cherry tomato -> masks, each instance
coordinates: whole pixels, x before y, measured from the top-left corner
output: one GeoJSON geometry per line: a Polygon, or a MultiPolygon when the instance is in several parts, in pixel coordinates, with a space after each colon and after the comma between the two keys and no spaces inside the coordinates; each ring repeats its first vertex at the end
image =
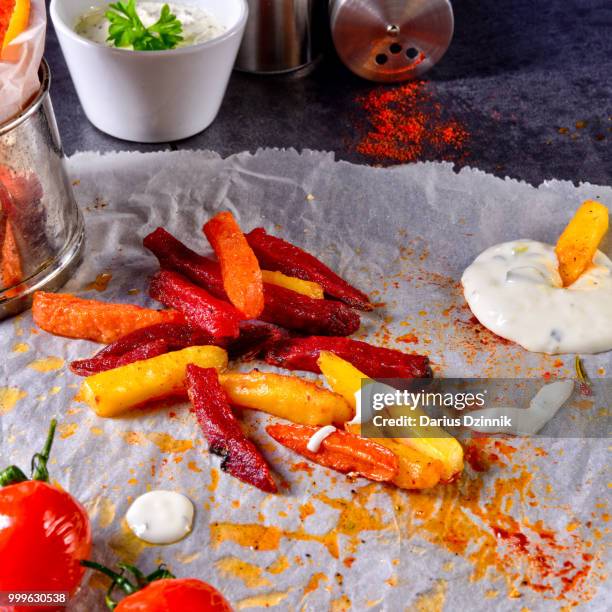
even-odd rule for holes
{"type": "MultiPolygon", "coordinates": [[[[30,592],[58,597],[64,594],[70,597],[78,588],[85,569],[80,563],[91,552],[91,533],[89,519],[85,509],[71,496],[60,488],[50,485],[47,467],[57,422],[52,418],[45,444],[41,452],[33,456],[31,481],[15,464],[0,471],[0,591],[7,593],[30,592]]],[[[0,612],[13,612],[62,610],[66,605],[53,605],[54,601],[42,601],[47,605],[0,605],[0,612]]]]}
{"type": "Polygon", "coordinates": [[[208,584],[199,580],[190,578],[182,579],[162,579],[153,581],[141,590],[123,599],[115,608],[115,612],[232,612],[232,608],[219,591],[208,584]]]}
{"type": "MultiPolygon", "coordinates": [[[[10,485],[0,489],[0,591],[63,591],[72,595],[78,587],[85,570],[80,564],[80,560],[87,558],[91,550],[91,535],[89,519],[85,510],[75,499],[66,492],[45,482],[33,480],[10,485]]],[[[64,607],[33,607],[14,608],[19,612],[26,610],[60,610],[64,607]]],[[[6,608],[0,610],[14,610],[10,607],[6,608]]]]}

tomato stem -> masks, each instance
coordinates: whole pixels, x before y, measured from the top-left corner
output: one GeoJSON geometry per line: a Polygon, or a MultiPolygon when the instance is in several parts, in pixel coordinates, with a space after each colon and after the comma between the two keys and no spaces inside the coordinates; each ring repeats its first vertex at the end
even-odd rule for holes
{"type": "Polygon", "coordinates": [[[173,579],[176,577],[170,572],[169,572],[164,564],[160,564],[158,568],[150,574],[146,575],[138,568],[132,565],[121,563],[118,564],[121,569],[121,573],[116,572],[107,567],[92,561],[86,560],[82,560],[80,565],[98,571],[111,578],[112,582],[105,597],[105,601],[107,606],[110,610],[114,610],[118,603],[113,597],[113,591],[118,587],[128,596],[147,586],[151,582],[161,579],[173,579]],[[124,571],[128,571],[133,575],[136,580],[137,584],[135,585],[124,576],[124,571]]]}
{"type": "Polygon", "coordinates": [[[152,582],[156,580],[163,579],[173,579],[176,577],[166,568],[165,564],[160,564],[158,568],[155,571],[145,577],[148,583],[152,582]]]}
{"type": "MultiPolygon", "coordinates": [[[[57,423],[56,419],[51,419],[46,442],[41,452],[34,455],[31,462],[31,480],[48,482],[49,478],[47,467],[57,423]]],[[[21,469],[15,465],[11,465],[0,472],[0,487],[3,487],[30,480],[21,469]]]]}
{"type": "Polygon", "coordinates": [[[46,441],[42,451],[33,456],[31,465],[32,475],[31,479],[41,481],[48,482],[49,476],[47,468],[47,464],[49,459],[54,436],[57,425],[57,420],[52,418],[50,424],[46,441]]]}

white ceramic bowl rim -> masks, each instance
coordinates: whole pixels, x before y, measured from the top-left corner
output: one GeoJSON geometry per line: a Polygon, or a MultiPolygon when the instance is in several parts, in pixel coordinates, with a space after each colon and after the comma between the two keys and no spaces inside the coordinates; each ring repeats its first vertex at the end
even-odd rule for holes
{"type": "Polygon", "coordinates": [[[246,0],[226,0],[238,2],[241,6],[241,13],[236,23],[220,35],[204,42],[192,45],[165,50],[150,51],[134,50],[107,46],[90,40],[76,33],[73,28],[66,24],[57,12],[56,5],[60,4],[62,0],[51,0],[50,7],[50,12],[51,18],[55,27],[61,30],[64,35],[68,36],[84,46],[106,49],[110,53],[152,57],[185,54],[193,53],[218,44],[231,37],[244,26],[248,18],[249,10],[246,0]]]}

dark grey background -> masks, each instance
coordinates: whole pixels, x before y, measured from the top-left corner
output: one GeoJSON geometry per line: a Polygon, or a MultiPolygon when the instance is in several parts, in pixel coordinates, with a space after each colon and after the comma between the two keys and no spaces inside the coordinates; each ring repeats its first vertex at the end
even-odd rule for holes
{"type": "MultiPolygon", "coordinates": [[[[455,36],[447,55],[427,76],[432,93],[448,114],[463,123],[470,133],[466,159],[456,164],[475,166],[500,176],[509,176],[537,184],[549,178],[612,184],[612,1],[606,0],[457,0],[453,3],[456,21],[455,36]],[[576,129],[576,121],[588,124],[582,129],[576,129]],[[568,128],[568,133],[560,133],[558,128],[568,128]]],[[[361,80],[344,69],[329,46],[315,70],[300,77],[263,77],[234,73],[220,115],[211,127],[195,137],[169,145],[139,145],[117,140],[98,131],[87,121],[80,106],[53,31],[50,24],[46,53],[53,75],[52,95],[66,152],[123,149],[148,151],[169,148],[209,148],[223,155],[265,147],[291,147],[334,151],[338,158],[363,163],[372,163],[353,149],[364,131],[364,118],[354,99],[377,85],[361,80]]],[[[442,154],[425,150],[422,159],[444,159],[442,154]]]]}

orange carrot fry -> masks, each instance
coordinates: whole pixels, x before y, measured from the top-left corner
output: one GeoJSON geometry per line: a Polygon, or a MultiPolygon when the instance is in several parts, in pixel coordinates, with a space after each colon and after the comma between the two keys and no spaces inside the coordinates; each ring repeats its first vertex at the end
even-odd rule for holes
{"type": "Polygon", "coordinates": [[[308,451],[307,445],[312,436],[318,431],[317,427],[293,424],[289,425],[281,424],[275,424],[265,427],[268,434],[281,444],[314,462],[346,474],[350,473],[362,476],[371,480],[382,482],[392,480],[398,472],[398,459],[393,452],[371,440],[366,439],[348,432],[337,430],[323,440],[317,452],[308,451]]]}
{"type": "Polygon", "coordinates": [[[203,230],[218,258],[221,268],[224,289],[231,303],[237,308],[248,318],[258,318],[264,309],[264,299],[262,273],[256,257],[233,216],[230,212],[221,212],[211,219],[204,225],[203,230]]]}
{"type": "Polygon", "coordinates": [[[14,233],[12,223],[7,219],[5,230],[4,239],[0,255],[2,283],[4,287],[11,287],[21,282],[23,278],[20,255],[14,233]]]}
{"type": "Polygon", "coordinates": [[[127,304],[111,303],[79,298],[69,294],[59,294],[37,291],[34,295],[32,310],[34,322],[42,329],[55,335],[90,340],[102,343],[110,343],[138,329],[161,323],[186,323],[183,315],[173,310],[154,310],[127,304]]]}

